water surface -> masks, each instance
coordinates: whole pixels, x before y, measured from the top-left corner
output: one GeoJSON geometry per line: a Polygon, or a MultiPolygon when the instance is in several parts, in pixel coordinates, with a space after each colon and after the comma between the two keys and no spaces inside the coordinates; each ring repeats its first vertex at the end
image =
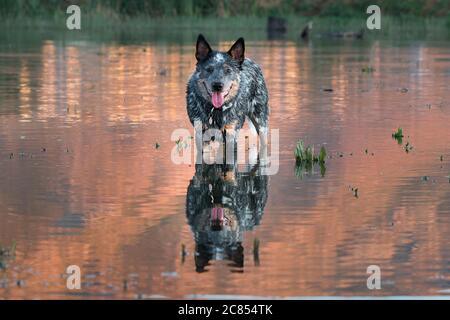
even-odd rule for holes
{"type": "MultiPolygon", "coordinates": [[[[450,291],[450,128],[450,44],[444,41],[330,41],[294,42],[286,40],[249,39],[246,54],[262,66],[270,95],[270,126],[280,130],[280,171],[269,177],[254,173],[237,173],[219,166],[175,165],[171,160],[173,130],[180,128],[192,129],[185,111],[185,85],[194,67],[194,31],[180,33],[180,41],[154,41],[145,36],[127,42],[121,36],[100,40],[93,34],[81,38],[45,36],[8,37],[0,45],[0,243],[5,247],[16,241],[15,256],[0,256],[0,298],[174,298],[247,296],[270,297],[329,296],[387,296],[448,295],[450,291]],[[325,144],[329,154],[325,172],[296,170],[293,152],[298,138],[316,147],[325,144]],[[228,218],[241,221],[223,234],[215,234],[206,230],[211,214],[225,214],[228,218]],[[82,290],[67,290],[65,269],[70,265],[80,265],[82,272],[82,290]],[[382,273],[382,290],[367,290],[367,266],[379,265],[382,273]],[[401,145],[390,136],[400,126],[406,134],[401,145]],[[374,72],[361,72],[368,66],[374,67],[374,72]],[[405,152],[407,142],[414,148],[405,152]],[[351,189],[358,188],[358,198],[351,189]]],[[[234,39],[230,37],[211,41],[225,51],[234,39]]]]}

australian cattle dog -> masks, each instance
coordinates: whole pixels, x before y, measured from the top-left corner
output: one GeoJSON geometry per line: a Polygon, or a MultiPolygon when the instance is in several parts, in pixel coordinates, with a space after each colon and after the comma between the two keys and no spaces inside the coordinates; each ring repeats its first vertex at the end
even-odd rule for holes
{"type": "Polygon", "coordinates": [[[245,44],[243,38],[238,39],[227,52],[213,51],[204,36],[200,34],[197,39],[195,56],[197,60],[196,69],[188,82],[187,91],[187,110],[191,124],[201,123],[203,132],[209,129],[219,129],[227,141],[229,136],[235,142],[239,131],[243,126],[246,116],[250,121],[250,127],[254,127],[260,138],[260,146],[266,145],[269,109],[268,104],[268,94],[264,78],[260,67],[253,61],[245,57],[245,44]]]}

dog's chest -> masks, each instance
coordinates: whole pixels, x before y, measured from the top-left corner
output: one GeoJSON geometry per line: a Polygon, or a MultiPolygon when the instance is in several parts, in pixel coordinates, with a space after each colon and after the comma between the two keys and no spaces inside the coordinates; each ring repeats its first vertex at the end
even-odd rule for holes
{"type": "Polygon", "coordinates": [[[223,128],[223,126],[227,124],[230,120],[229,112],[228,111],[224,111],[218,110],[213,109],[206,120],[206,126],[212,128],[223,128]]]}

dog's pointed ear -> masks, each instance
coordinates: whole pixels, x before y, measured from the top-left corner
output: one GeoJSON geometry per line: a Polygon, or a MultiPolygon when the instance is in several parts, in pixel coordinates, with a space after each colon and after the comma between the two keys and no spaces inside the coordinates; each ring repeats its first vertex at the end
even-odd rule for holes
{"type": "Polygon", "coordinates": [[[244,61],[245,57],[245,43],[243,38],[241,37],[236,41],[227,53],[235,60],[241,63],[244,61]]]}
{"type": "Polygon", "coordinates": [[[206,58],[212,50],[210,46],[202,34],[199,34],[196,45],[196,52],[195,54],[197,61],[200,61],[206,58]]]}

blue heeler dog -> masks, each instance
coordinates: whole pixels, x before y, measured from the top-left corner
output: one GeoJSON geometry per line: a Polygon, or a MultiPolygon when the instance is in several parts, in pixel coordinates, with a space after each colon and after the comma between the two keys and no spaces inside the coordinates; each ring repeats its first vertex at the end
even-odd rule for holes
{"type": "Polygon", "coordinates": [[[238,39],[227,52],[213,51],[204,36],[200,34],[197,39],[195,56],[197,60],[196,69],[188,82],[187,91],[187,111],[192,124],[197,121],[201,122],[203,131],[212,128],[221,130],[225,137],[231,137],[235,142],[238,132],[242,127],[247,116],[259,135],[261,146],[265,146],[268,124],[268,94],[262,72],[258,65],[244,56],[245,50],[244,38],[238,39]]]}

